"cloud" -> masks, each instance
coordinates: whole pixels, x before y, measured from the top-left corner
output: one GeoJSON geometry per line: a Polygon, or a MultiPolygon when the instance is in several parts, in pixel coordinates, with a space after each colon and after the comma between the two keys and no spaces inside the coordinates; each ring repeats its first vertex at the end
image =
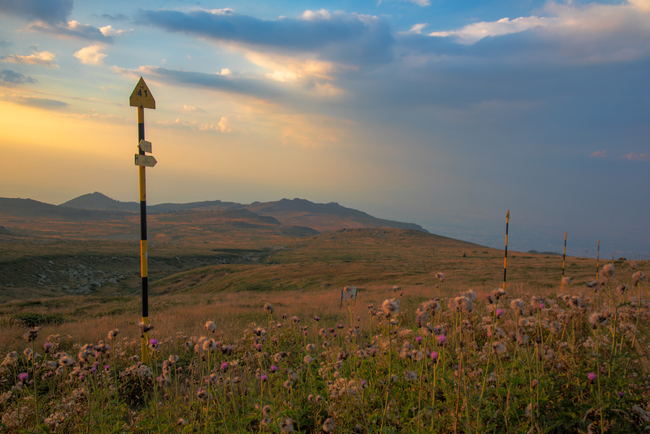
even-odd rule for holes
{"type": "Polygon", "coordinates": [[[650,161],[650,155],[648,154],[640,153],[642,154],[631,153],[621,157],[622,159],[626,159],[632,161],[650,161]]]}
{"type": "Polygon", "coordinates": [[[78,58],[83,64],[99,65],[103,65],[103,60],[107,55],[102,52],[105,47],[101,45],[90,45],[92,46],[85,47],[78,51],[74,53],[74,57],[78,58]]]}
{"type": "Polygon", "coordinates": [[[189,112],[197,112],[206,113],[205,110],[198,108],[194,106],[183,105],[183,110],[189,112]]]}
{"type": "Polygon", "coordinates": [[[112,67],[115,72],[134,78],[147,74],[155,76],[159,79],[168,82],[181,85],[186,85],[222,91],[230,93],[241,94],[266,99],[278,98],[287,93],[262,80],[246,77],[236,74],[223,75],[218,73],[212,74],[180,70],[172,70],[164,68],[152,66],[141,66],[137,71],[116,67],[112,67]]]}
{"type": "Polygon", "coordinates": [[[606,151],[604,150],[600,150],[590,154],[590,157],[597,158],[605,158],[606,156],[606,151]]]}
{"type": "Polygon", "coordinates": [[[114,15],[106,14],[102,14],[101,16],[102,18],[107,19],[111,21],[122,21],[127,20],[130,18],[129,17],[121,13],[114,15]]]}
{"type": "Polygon", "coordinates": [[[57,35],[63,37],[70,37],[80,39],[98,41],[103,43],[112,44],[113,40],[112,36],[103,34],[101,30],[93,26],[86,24],[82,24],[77,21],[73,20],[64,24],[58,24],[52,25],[45,22],[40,22],[34,23],[28,26],[28,29],[57,35]]]}
{"type": "Polygon", "coordinates": [[[110,25],[102,27],[99,28],[99,29],[101,33],[105,36],[109,37],[116,36],[120,36],[126,33],[129,33],[133,31],[133,29],[127,30],[121,30],[115,29],[110,25]]]}
{"type": "Polygon", "coordinates": [[[27,65],[36,65],[45,66],[49,68],[58,68],[58,65],[54,64],[55,56],[52,52],[44,51],[42,52],[38,52],[28,56],[16,55],[12,54],[0,57],[0,60],[11,63],[27,65]]]}
{"type": "Polygon", "coordinates": [[[36,108],[52,110],[57,110],[62,109],[68,106],[68,104],[62,101],[49,99],[40,98],[29,96],[15,95],[7,95],[1,94],[0,99],[22,105],[36,108]]]}
{"type": "Polygon", "coordinates": [[[410,32],[420,34],[423,28],[427,26],[429,24],[425,23],[419,23],[421,24],[417,24],[413,25],[409,31],[410,32]]]}
{"type": "Polygon", "coordinates": [[[0,13],[17,16],[24,19],[33,20],[39,20],[47,23],[54,24],[64,22],[72,11],[73,7],[73,0],[0,0],[0,13]]]}
{"type": "Polygon", "coordinates": [[[595,3],[579,6],[559,4],[552,2],[547,3],[538,15],[525,16],[512,19],[507,17],[494,21],[473,23],[458,29],[432,32],[428,35],[437,38],[449,38],[459,44],[470,45],[515,34],[531,34],[535,37],[527,39],[522,35],[522,40],[535,43],[532,49],[552,51],[556,58],[562,58],[573,63],[598,63],[628,61],[647,56],[650,52],[650,9],[648,0],[636,0],[621,4],[605,4],[595,3]]]}
{"type": "Polygon", "coordinates": [[[189,130],[207,132],[215,132],[228,133],[233,131],[229,121],[228,121],[227,117],[223,116],[218,123],[200,123],[194,120],[190,121],[177,118],[172,121],[167,120],[163,121],[161,120],[156,122],[157,126],[176,129],[189,130]]]}
{"type": "Polygon", "coordinates": [[[468,25],[458,30],[437,32],[431,32],[428,36],[439,37],[448,37],[453,36],[457,42],[464,44],[472,44],[486,37],[492,37],[504,35],[511,33],[517,33],[541,26],[547,26],[553,24],[553,19],[542,17],[532,16],[530,17],[521,17],[511,20],[507,17],[494,22],[479,22],[468,25]]]}
{"type": "Polygon", "coordinates": [[[392,59],[391,47],[394,41],[388,24],[377,17],[350,13],[319,11],[305,11],[300,18],[284,18],[273,21],[260,19],[223,10],[218,13],[206,10],[195,10],[188,12],[162,10],[156,11],[149,10],[139,13],[138,22],[155,26],[170,32],[181,32],[191,35],[203,37],[224,43],[247,46],[252,49],[290,53],[312,53],[321,58],[354,65],[380,63],[385,63],[392,59]]]}
{"type": "Polygon", "coordinates": [[[35,83],[38,81],[31,77],[15,72],[11,70],[3,69],[5,70],[0,71],[0,86],[11,87],[22,84],[29,83],[35,83]]]}

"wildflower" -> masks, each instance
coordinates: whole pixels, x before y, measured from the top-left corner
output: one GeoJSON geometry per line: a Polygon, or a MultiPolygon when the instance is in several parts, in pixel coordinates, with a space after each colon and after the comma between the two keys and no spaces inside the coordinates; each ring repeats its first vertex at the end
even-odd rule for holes
{"type": "Polygon", "coordinates": [[[565,286],[570,286],[571,281],[572,283],[573,278],[567,276],[562,278],[562,285],[565,286]]]}
{"type": "Polygon", "coordinates": [[[29,375],[27,372],[23,372],[18,375],[19,380],[23,383],[26,383],[28,379],[29,375]]]}
{"type": "Polygon", "coordinates": [[[503,354],[504,353],[506,349],[505,345],[502,342],[498,341],[494,341],[492,345],[494,351],[499,355],[503,354]]]}
{"type": "Polygon", "coordinates": [[[292,321],[297,324],[300,322],[300,318],[296,316],[294,316],[293,318],[292,316],[292,321]]]}
{"type": "Polygon", "coordinates": [[[200,400],[204,403],[206,403],[211,397],[209,393],[206,390],[200,389],[197,392],[197,398],[200,400]]]}
{"type": "Polygon", "coordinates": [[[45,342],[43,345],[45,352],[45,353],[49,353],[52,348],[53,348],[53,344],[49,342],[45,342]]]}
{"type": "Polygon", "coordinates": [[[153,338],[149,340],[149,347],[154,350],[157,350],[159,346],[159,342],[157,339],[153,338]]]}
{"type": "Polygon", "coordinates": [[[438,310],[440,305],[437,299],[433,299],[419,305],[416,311],[416,316],[418,312],[425,312],[431,315],[435,315],[436,311],[438,310]]]}
{"type": "Polygon", "coordinates": [[[495,313],[497,318],[501,316],[502,314],[503,316],[504,311],[501,309],[497,309],[495,313]]]}
{"type": "Polygon", "coordinates": [[[278,370],[279,369],[278,366],[274,365],[273,364],[270,368],[271,372],[274,372],[278,370]]]}
{"type": "Polygon", "coordinates": [[[260,376],[260,380],[263,382],[267,381],[268,380],[268,376],[264,374],[260,376]]]}
{"type": "Polygon", "coordinates": [[[205,329],[210,332],[215,333],[216,329],[216,325],[215,323],[211,321],[207,321],[204,326],[205,329]]]}
{"type": "Polygon", "coordinates": [[[435,362],[437,362],[439,355],[439,353],[435,351],[432,351],[430,354],[431,359],[435,362]]]}
{"type": "Polygon", "coordinates": [[[269,303],[265,303],[264,307],[264,311],[268,313],[268,314],[272,314],[274,310],[273,306],[269,303]]]}
{"type": "Polygon", "coordinates": [[[269,418],[271,415],[271,406],[269,405],[264,405],[262,409],[262,414],[265,418],[269,418]]]}
{"type": "Polygon", "coordinates": [[[177,355],[170,355],[168,359],[169,363],[172,364],[176,363],[179,359],[179,356],[177,355]]]}
{"type": "Polygon", "coordinates": [[[109,339],[113,340],[120,334],[120,330],[119,329],[116,329],[109,331],[108,336],[109,339]]]}
{"type": "Polygon", "coordinates": [[[407,371],[404,372],[404,376],[407,381],[413,381],[417,379],[417,374],[416,372],[407,370],[407,371]]]}
{"type": "Polygon", "coordinates": [[[505,290],[501,288],[498,288],[494,290],[492,296],[497,300],[506,295],[506,294],[505,290]]]}
{"type": "Polygon", "coordinates": [[[315,359],[312,356],[308,355],[307,355],[303,358],[304,363],[309,364],[315,359]]]}
{"type": "Polygon", "coordinates": [[[142,334],[143,334],[153,329],[154,328],[153,325],[149,324],[145,324],[144,322],[141,322],[137,325],[140,329],[142,334]]]}
{"type": "Polygon", "coordinates": [[[393,292],[396,292],[401,290],[401,287],[399,286],[393,286],[392,289],[393,292]]]}
{"type": "Polygon", "coordinates": [[[625,394],[623,391],[619,391],[618,390],[617,395],[622,398],[623,396],[624,398],[625,394]]]}
{"type": "Polygon", "coordinates": [[[438,335],[437,337],[438,345],[445,345],[447,340],[445,335],[438,335]]]}
{"type": "Polygon", "coordinates": [[[435,276],[437,278],[438,278],[441,283],[444,282],[445,277],[443,273],[439,272],[437,272],[435,276]]]}
{"type": "Polygon", "coordinates": [[[516,300],[512,300],[510,304],[510,308],[519,312],[520,315],[523,314],[524,301],[521,299],[514,299],[516,300]]]}
{"type": "Polygon", "coordinates": [[[316,347],[314,344],[309,344],[306,346],[306,350],[312,352],[310,351],[315,351],[316,347]]]}
{"type": "Polygon", "coordinates": [[[531,384],[531,388],[534,389],[538,384],[538,380],[536,379],[534,379],[531,384]]]}
{"type": "Polygon", "coordinates": [[[455,298],[450,301],[450,308],[454,309],[457,311],[463,311],[469,313],[473,311],[473,306],[472,299],[467,297],[463,295],[455,298]]]}
{"type": "Polygon", "coordinates": [[[325,420],[325,421],[322,428],[324,432],[328,433],[333,431],[334,429],[334,423],[332,419],[330,418],[329,418],[325,420]]]}
{"type": "Polygon", "coordinates": [[[428,313],[425,311],[419,311],[419,309],[416,313],[416,317],[415,319],[416,325],[420,328],[425,327],[427,323],[428,319],[428,313]]]}
{"type": "Polygon", "coordinates": [[[588,320],[594,329],[607,323],[607,316],[603,314],[598,312],[595,312],[590,315],[588,320]]]}
{"type": "Polygon", "coordinates": [[[226,372],[227,371],[229,366],[228,362],[222,362],[221,365],[221,370],[222,372],[226,372]]]}
{"type": "Polygon", "coordinates": [[[317,316],[314,316],[313,319],[318,322],[319,320],[320,322],[321,318],[317,316]]]}
{"type": "Polygon", "coordinates": [[[414,339],[416,339],[416,341],[418,344],[421,343],[422,339],[422,336],[418,336],[414,339]]]}
{"type": "Polygon", "coordinates": [[[624,295],[628,288],[627,289],[627,285],[624,284],[620,284],[616,289],[616,293],[617,291],[620,295],[624,295]]]}
{"type": "Polygon", "coordinates": [[[599,281],[593,280],[586,283],[586,285],[587,287],[592,288],[597,287],[599,281]]]}
{"type": "Polygon", "coordinates": [[[646,282],[647,280],[646,276],[640,271],[636,271],[632,276],[632,283],[634,287],[638,286],[638,284],[642,282],[646,282]]]}
{"type": "Polygon", "coordinates": [[[183,426],[187,425],[187,421],[185,419],[181,418],[179,418],[177,422],[177,426],[183,426]]]}
{"type": "Polygon", "coordinates": [[[615,271],[614,264],[609,263],[611,264],[607,264],[601,269],[600,273],[603,278],[608,280],[613,277],[614,277],[615,273],[615,271]]]}
{"type": "Polygon", "coordinates": [[[597,379],[597,375],[595,373],[591,372],[587,374],[587,377],[590,383],[592,383],[597,379]]]}
{"type": "Polygon", "coordinates": [[[387,317],[389,317],[393,314],[397,313],[400,307],[400,301],[396,299],[386,299],[382,304],[382,309],[387,317]]]}
{"type": "Polygon", "coordinates": [[[291,418],[285,418],[280,424],[280,428],[282,433],[288,433],[293,432],[293,427],[291,418]]]}
{"type": "Polygon", "coordinates": [[[67,355],[63,355],[59,360],[59,365],[64,366],[71,366],[73,363],[74,365],[74,360],[70,357],[67,355]]]}
{"type": "Polygon", "coordinates": [[[40,331],[40,327],[33,327],[35,328],[31,330],[24,334],[23,337],[26,341],[31,342],[35,341],[38,336],[38,332],[40,331]]]}

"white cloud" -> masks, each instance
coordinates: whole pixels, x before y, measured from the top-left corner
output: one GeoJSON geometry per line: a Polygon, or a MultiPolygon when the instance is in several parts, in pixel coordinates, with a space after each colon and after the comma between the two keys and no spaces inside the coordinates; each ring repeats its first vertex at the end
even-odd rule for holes
{"type": "Polygon", "coordinates": [[[73,54],[77,58],[84,64],[99,65],[103,65],[103,59],[108,56],[101,51],[105,48],[100,45],[91,45],[80,50],[73,54]]]}
{"type": "Polygon", "coordinates": [[[625,159],[632,161],[636,160],[641,161],[650,161],[650,155],[642,153],[641,154],[631,153],[620,158],[625,159]]]}
{"type": "Polygon", "coordinates": [[[521,17],[511,20],[507,17],[494,22],[479,22],[468,25],[458,30],[438,32],[432,32],[428,36],[439,37],[448,37],[452,36],[456,38],[457,42],[464,44],[472,44],[486,37],[500,36],[505,34],[522,32],[537,27],[551,25],[555,19],[535,16],[529,17],[521,17]]]}
{"type": "Polygon", "coordinates": [[[229,125],[228,119],[224,116],[222,116],[218,124],[218,127],[221,132],[230,132],[232,131],[229,125]]]}
{"type": "MultiPolygon", "coordinates": [[[[435,37],[452,37],[460,44],[472,44],[486,37],[494,37],[536,29],[548,37],[569,38],[564,40],[564,45],[571,44],[594,44],[608,51],[603,55],[605,59],[612,55],[614,60],[639,55],[635,53],[621,53],[614,47],[618,42],[617,38],[612,39],[612,35],[619,34],[632,35],[650,39],[650,0],[631,0],[627,3],[616,5],[593,3],[581,6],[566,5],[550,2],[541,10],[542,14],[511,19],[506,17],[496,21],[473,23],[456,30],[432,32],[428,35],[435,37]]],[[[594,61],[602,61],[603,59],[595,58],[594,61]]],[[[637,52],[646,52],[645,48],[637,52]]]]}
{"type": "Polygon", "coordinates": [[[590,153],[590,157],[597,158],[605,158],[606,156],[606,151],[604,150],[601,150],[594,152],[591,154],[590,153]]]}
{"type": "Polygon", "coordinates": [[[410,32],[420,34],[423,28],[427,26],[429,24],[425,23],[419,23],[421,24],[417,24],[413,25],[409,31],[410,32]]]}
{"type": "Polygon", "coordinates": [[[121,30],[115,29],[110,25],[104,27],[100,27],[99,29],[104,36],[121,36],[122,34],[129,33],[133,31],[133,29],[127,30],[121,30]]]}
{"type": "Polygon", "coordinates": [[[327,20],[331,19],[331,16],[330,12],[324,9],[322,9],[318,11],[314,11],[308,10],[304,11],[301,17],[302,19],[310,21],[323,20],[327,20]]]}
{"type": "Polygon", "coordinates": [[[59,68],[54,62],[55,58],[55,54],[47,51],[42,52],[38,52],[28,56],[24,56],[11,54],[9,55],[0,57],[0,61],[12,63],[21,64],[36,65],[45,66],[49,68],[59,68]]]}
{"type": "Polygon", "coordinates": [[[232,71],[228,68],[222,68],[221,72],[218,74],[224,76],[231,75],[232,73],[232,71]]]}

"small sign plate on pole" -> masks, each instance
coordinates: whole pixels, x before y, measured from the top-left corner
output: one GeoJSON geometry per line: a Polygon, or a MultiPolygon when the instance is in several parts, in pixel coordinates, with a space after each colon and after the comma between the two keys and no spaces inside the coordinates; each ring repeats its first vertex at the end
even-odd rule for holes
{"type": "Polygon", "coordinates": [[[145,155],[135,154],[135,165],[140,166],[150,167],[154,167],[157,163],[157,161],[153,156],[149,156],[145,155]]]}
{"type": "Polygon", "coordinates": [[[152,143],[150,142],[145,140],[141,140],[139,143],[139,149],[144,152],[151,153],[152,153],[152,143]]]}
{"type": "Polygon", "coordinates": [[[155,109],[155,101],[148,87],[142,77],[141,77],[131,95],[129,99],[130,106],[148,108],[155,109]]]}

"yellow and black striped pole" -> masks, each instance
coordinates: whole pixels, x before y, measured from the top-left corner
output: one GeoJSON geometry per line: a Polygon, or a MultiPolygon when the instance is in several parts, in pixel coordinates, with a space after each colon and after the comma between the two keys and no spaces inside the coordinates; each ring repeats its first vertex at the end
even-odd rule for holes
{"type": "Polygon", "coordinates": [[[599,278],[599,256],[600,244],[600,240],[598,240],[597,250],[597,254],[596,271],[596,280],[600,279],[599,278]]]}
{"type": "Polygon", "coordinates": [[[565,232],[564,243],[563,259],[562,266],[562,274],[561,287],[561,291],[563,288],[564,279],[565,273],[565,266],[566,250],[567,232],[565,232]]]}
{"type": "Polygon", "coordinates": [[[138,133],[138,154],[135,155],[135,164],[138,165],[139,173],[140,220],[141,232],[140,242],[141,258],[142,303],[141,362],[149,364],[148,337],[149,322],[148,303],[148,258],[146,204],[146,187],[145,166],[153,167],[156,163],[156,159],[151,156],[146,156],[144,152],[151,152],[151,143],[145,141],[144,109],[146,108],[155,109],[155,101],[142,77],[141,77],[130,97],[130,106],[137,107],[138,133]]]}
{"type": "MultiPolygon", "coordinates": [[[[148,264],[146,208],[146,187],[145,166],[139,166],[139,185],[140,207],[140,217],[141,235],[140,239],[141,261],[142,299],[142,321],[144,325],[149,325],[148,312],[148,264]]],[[[148,333],[144,331],[141,338],[141,359],[143,363],[149,364],[148,339],[148,333]]],[[[138,144],[141,140],[145,140],[144,115],[144,107],[138,106],[138,144]]],[[[145,155],[144,151],[139,147],[139,155],[145,155]]]]}
{"type": "Polygon", "coordinates": [[[503,286],[503,290],[507,289],[506,288],[507,272],[507,260],[508,238],[509,216],[509,210],[507,211],[506,220],[506,224],[505,243],[504,264],[503,286]]]}

